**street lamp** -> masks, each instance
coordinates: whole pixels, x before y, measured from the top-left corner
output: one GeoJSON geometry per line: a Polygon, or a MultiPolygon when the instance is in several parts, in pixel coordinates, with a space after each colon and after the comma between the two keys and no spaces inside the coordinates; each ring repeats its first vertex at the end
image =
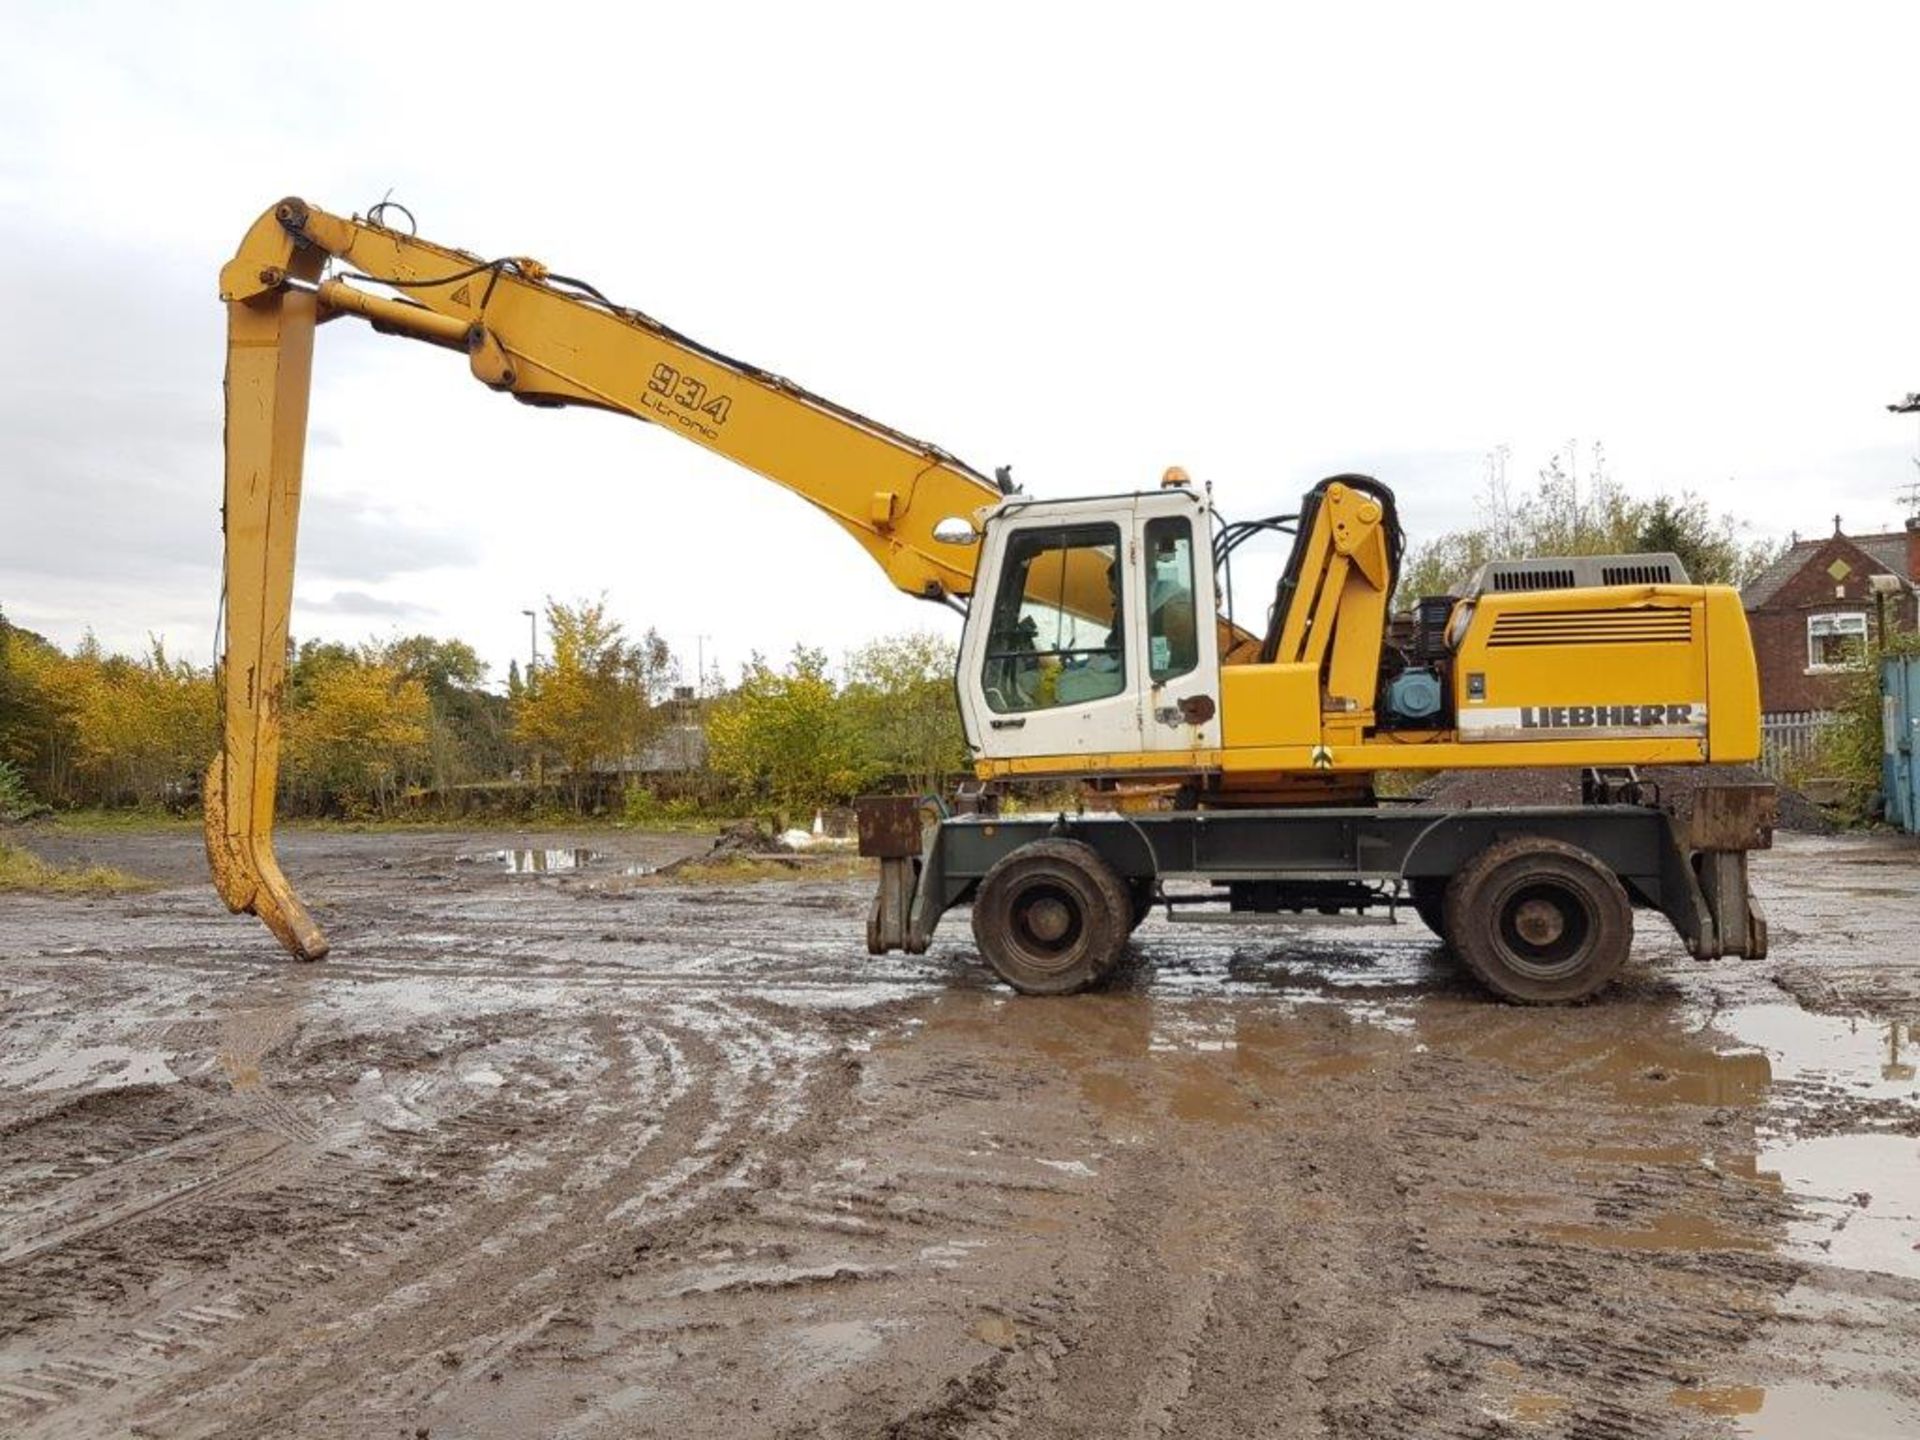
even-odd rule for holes
{"type": "Polygon", "coordinates": [[[523,609],[521,613],[529,619],[530,644],[530,658],[527,678],[530,684],[537,668],[537,612],[531,609],[523,609]]]}

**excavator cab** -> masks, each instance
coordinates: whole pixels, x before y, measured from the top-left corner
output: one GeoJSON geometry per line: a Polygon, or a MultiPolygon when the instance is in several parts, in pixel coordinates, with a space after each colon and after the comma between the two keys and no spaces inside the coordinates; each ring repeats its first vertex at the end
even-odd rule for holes
{"type": "Polygon", "coordinates": [[[1181,765],[1177,757],[1218,744],[1218,659],[1213,573],[1205,558],[1211,518],[1206,499],[1184,488],[1158,492],[1080,501],[1008,501],[987,517],[980,540],[974,607],[987,623],[970,623],[962,639],[959,673],[962,718],[975,755],[1017,764],[1050,756],[1109,757],[1117,770],[1181,765]]]}

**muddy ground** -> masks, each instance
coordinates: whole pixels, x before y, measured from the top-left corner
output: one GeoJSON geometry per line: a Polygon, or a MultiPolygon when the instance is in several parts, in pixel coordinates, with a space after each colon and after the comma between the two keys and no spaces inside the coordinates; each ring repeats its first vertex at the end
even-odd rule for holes
{"type": "Polygon", "coordinates": [[[1645,921],[1630,978],[1601,1004],[1550,1012],[1503,1007],[1463,987],[1423,928],[1144,926],[1131,972],[1109,995],[1021,1000],[988,983],[957,914],[927,957],[868,959],[860,942],[866,884],[842,879],[697,886],[631,872],[701,849],[698,837],[540,836],[544,868],[528,868],[500,836],[287,834],[281,850],[336,944],[323,965],[287,962],[255,921],[219,909],[190,830],[84,837],[36,827],[23,838],[54,859],[93,858],[161,879],[156,893],[98,901],[0,896],[0,1432],[9,1436],[588,1437],[1892,1436],[1920,1431],[1920,853],[1890,839],[1787,837],[1758,867],[1776,936],[1774,960],[1696,964],[1645,921]]]}

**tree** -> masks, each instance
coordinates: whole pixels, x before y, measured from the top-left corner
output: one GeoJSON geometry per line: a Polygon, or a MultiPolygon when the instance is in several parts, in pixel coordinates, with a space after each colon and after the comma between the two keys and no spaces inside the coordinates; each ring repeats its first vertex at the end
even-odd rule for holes
{"type": "Polygon", "coordinates": [[[926,631],[878,639],[850,655],[845,699],[872,768],[901,776],[921,790],[940,790],[947,775],[966,766],[967,754],[955,696],[956,649],[949,640],[926,631]]]}
{"type": "MultiPolygon", "coordinates": [[[[41,800],[54,805],[178,805],[189,799],[218,740],[218,699],[213,673],[173,658],[157,637],[138,655],[109,654],[91,634],[69,654],[0,618],[0,754],[41,800]]],[[[486,670],[464,642],[415,637],[360,646],[310,641],[293,648],[282,712],[286,728],[285,794],[297,808],[365,813],[389,810],[403,787],[421,780],[508,768],[506,701],[478,688],[486,670]]]]}
{"type": "Polygon", "coordinates": [[[38,634],[14,626],[0,614],[0,760],[11,761],[44,801],[63,802],[63,774],[69,767],[78,739],[71,715],[54,686],[66,664],[65,656],[38,634]]]}
{"type": "Polygon", "coordinates": [[[565,769],[574,807],[583,807],[594,770],[618,766],[641,750],[662,723],[652,702],[674,672],[671,653],[657,632],[650,631],[639,643],[626,641],[622,624],[610,618],[604,598],[569,606],[549,599],[546,610],[551,658],[528,682],[514,709],[514,737],[540,756],[557,759],[565,769]]]}
{"type": "Polygon", "coordinates": [[[416,634],[388,642],[379,652],[381,660],[404,678],[418,681],[426,692],[430,708],[428,749],[433,787],[438,791],[473,777],[504,773],[511,765],[510,733],[511,723],[508,702],[482,688],[489,668],[467,642],[416,634]]]}
{"type": "Polygon", "coordinates": [[[1476,501],[1477,523],[1473,528],[1439,535],[1416,547],[1403,563],[1395,607],[1406,608],[1423,595],[1461,594],[1475,572],[1488,561],[1536,556],[1572,556],[1670,550],[1679,555],[1695,583],[1743,584],[1772,560],[1778,547],[1747,537],[1742,522],[1727,514],[1715,521],[1705,501],[1691,491],[1644,500],[1630,495],[1609,471],[1604,449],[1596,443],[1588,452],[1586,474],[1580,474],[1580,452],[1571,444],[1540,467],[1533,490],[1515,499],[1506,481],[1504,447],[1489,455],[1486,483],[1476,501]]]}
{"type": "Polygon", "coordinates": [[[757,654],[745,669],[739,687],[713,704],[707,727],[709,765],[715,773],[793,815],[803,815],[818,806],[849,798],[877,768],[864,746],[861,727],[852,707],[844,703],[828,675],[825,652],[798,646],[785,671],[775,672],[757,654]]]}
{"type": "Polygon", "coordinates": [[[457,639],[443,639],[421,634],[390,641],[383,647],[382,660],[404,678],[419,681],[432,699],[444,700],[461,691],[475,688],[484,682],[488,668],[471,645],[457,639]]]}
{"type": "Polygon", "coordinates": [[[157,638],[142,656],[109,655],[90,632],[70,656],[38,636],[0,621],[0,758],[11,762],[42,799],[55,805],[179,803],[191,794],[215,740],[216,700],[211,672],[171,659],[157,638]]]}
{"type": "Polygon", "coordinates": [[[310,704],[316,686],[323,676],[337,668],[357,666],[362,660],[362,652],[341,642],[308,640],[295,646],[288,668],[286,688],[288,710],[298,710],[310,704]]]}
{"type": "Polygon", "coordinates": [[[157,636],[144,657],[102,656],[97,646],[84,648],[69,661],[72,714],[78,734],[78,757],[91,802],[149,807],[178,801],[191,793],[196,777],[216,746],[216,695],[211,673],[170,659],[157,636]]]}
{"type": "Polygon", "coordinates": [[[285,746],[290,777],[319,805],[334,805],[351,815],[390,814],[410,771],[425,760],[430,714],[427,692],[419,680],[407,678],[393,667],[340,647],[316,647],[303,679],[300,704],[287,715],[285,746]]]}
{"type": "Polygon", "coordinates": [[[1742,586],[1764,569],[1779,553],[1780,546],[1746,537],[1732,515],[1714,520],[1705,501],[1690,491],[1676,498],[1658,495],[1642,509],[1634,549],[1645,551],[1670,551],[1679,556],[1694,581],[1742,586]]]}

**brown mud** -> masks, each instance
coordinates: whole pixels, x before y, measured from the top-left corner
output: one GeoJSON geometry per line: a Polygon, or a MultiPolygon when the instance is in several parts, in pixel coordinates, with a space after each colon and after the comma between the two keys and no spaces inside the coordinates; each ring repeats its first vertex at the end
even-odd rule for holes
{"type": "Polygon", "coordinates": [[[1774,924],[1775,960],[1697,964],[1646,922],[1626,981],[1599,1004],[1542,1012],[1492,1004],[1462,983],[1423,928],[1190,931],[1149,919],[1128,972],[1109,993],[1045,1002],[992,986],[955,915],[924,958],[863,954],[864,882],[676,883],[651,872],[708,848],[702,836],[287,835],[281,849],[336,946],[323,965],[288,962],[256,923],[219,910],[191,832],[78,835],[42,827],[20,833],[49,859],[104,861],[163,882],[155,894],[95,899],[0,897],[0,1435],[273,1437],[1880,1436],[1920,1431],[1920,861],[1894,841],[1789,836],[1757,869],[1774,924]]]}

